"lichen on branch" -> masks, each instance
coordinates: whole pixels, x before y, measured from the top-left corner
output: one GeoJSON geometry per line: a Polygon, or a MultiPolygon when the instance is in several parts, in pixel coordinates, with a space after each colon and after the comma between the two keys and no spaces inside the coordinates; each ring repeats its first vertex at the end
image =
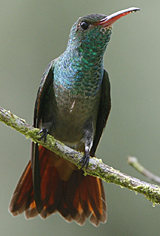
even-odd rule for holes
{"type": "MultiPolygon", "coordinates": [[[[95,176],[109,183],[114,183],[122,187],[124,187],[139,193],[144,194],[146,198],[155,204],[160,204],[160,187],[140,180],[123,173],[103,163],[101,159],[98,159],[91,156],[88,168],[83,168],[84,174],[89,175],[95,176]]],[[[45,143],[43,140],[39,140],[40,135],[38,134],[40,130],[28,124],[27,124],[25,120],[20,118],[9,111],[5,110],[4,108],[0,107],[0,121],[3,122],[7,125],[29,138],[34,142],[36,142],[42,145],[51,151],[55,152],[55,153],[71,162],[80,168],[81,166],[78,164],[84,154],[70,148],[57,140],[52,136],[48,134],[45,143]]]]}

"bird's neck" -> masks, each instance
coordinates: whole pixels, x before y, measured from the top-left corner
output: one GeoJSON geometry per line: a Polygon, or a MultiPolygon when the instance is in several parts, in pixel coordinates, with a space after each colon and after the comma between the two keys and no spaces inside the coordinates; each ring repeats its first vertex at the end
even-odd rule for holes
{"type": "Polygon", "coordinates": [[[58,71],[57,75],[60,74],[57,78],[57,83],[61,84],[64,88],[69,89],[75,93],[84,93],[88,95],[94,95],[98,91],[101,84],[102,79],[103,75],[103,55],[99,55],[98,57],[93,53],[95,52],[90,51],[90,53],[87,52],[81,48],[71,47],[73,48],[67,48],[67,50],[59,57],[58,62],[58,71]]]}

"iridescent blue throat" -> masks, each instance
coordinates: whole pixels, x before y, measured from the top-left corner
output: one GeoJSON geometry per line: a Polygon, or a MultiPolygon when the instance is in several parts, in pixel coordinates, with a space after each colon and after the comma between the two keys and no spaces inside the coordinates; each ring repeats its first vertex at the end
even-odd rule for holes
{"type": "Polygon", "coordinates": [[[79,40],[73,36],[71,32],[69,41],[67,47],[66,51],[55,61],[55,67],[54,71],[55,75],[54,81],[56,87],[60,87],[66,90],[70,90],[70,93],[73,95],[81,94],[87,96],[95,96],[100,87],[102,81],[103,75],[103,56],[106,48],[110,39],[111,33],[111,28],[106,29],[102,27],[100,31],[95,29],[94,34],[94,39],[90,39],[90,34],[83,39],[79,40]],[[96,41],[98,37],[98,42],[96,41]]]}

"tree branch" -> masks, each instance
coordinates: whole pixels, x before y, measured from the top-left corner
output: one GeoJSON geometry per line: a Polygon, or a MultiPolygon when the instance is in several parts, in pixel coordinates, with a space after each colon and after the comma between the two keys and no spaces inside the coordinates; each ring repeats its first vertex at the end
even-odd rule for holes
{"type": "Polygon", "coordinates": [[[140,173],[146,177],[150,180],[156,182],[154,183],[160,184],[160,177],[152,173],[148,170],[142,165],[139,163],[137,158],[135,157],[128,157],[128,164],[132,166],[134,168],[140,173]]]}
{"type": "MultiPolygon", "coordinates": [[[[118,185],[129,189],[139,193],[144,194],[147,199],[151,201],[155,204],[160,204],[160,187],[152,184],[147,183],[136,178],[132,177],[117,170],[103,163],[101,159],[93,158],[91,156],[88,168],[83,168],[84,174],[89,175],[95,176],[109,183],[114,183],[118,185]]],[[[78,163],[82,157],[84,153],[81,153],[66,146],[52,137],[49,133],[45,143],[43,140],[39,140],[40,136],[38,133],[40,130],[31,126],[27,124],[25,120],[20,118],[8,111],[0,107],[0,121],[4,122],[8,126],[16,130],[32,140],[33,141],[38,143],[42,145],[48,149],[56,153],[60,156],[66,159],[74,164],[79,167],[81,166],[78,163]]]]}

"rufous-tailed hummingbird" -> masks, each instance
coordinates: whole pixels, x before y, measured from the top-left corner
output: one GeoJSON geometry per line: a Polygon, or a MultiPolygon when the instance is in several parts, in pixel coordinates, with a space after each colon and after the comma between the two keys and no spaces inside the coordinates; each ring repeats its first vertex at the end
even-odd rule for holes
{"type": "MultiPolygon", "coordinates": [[[[47,132],[65,144],[74,149],[85,152],[80,162],[82,166],[87,168],[89,161],[89,156],[94,156],[111,108],[110,90],[110,86],[108,74],[103,65],[103,61],[104,53],[109,42],[112,30],[112,24],[123,16],[139,10],[139,8],[132,7],[115,13],[109,16],[98,14],[93,14],[81,17],[75,22],[71,29],[68,44],[66,50],[57,58],[50,62],[43,75],[40,84],[35,104],[34,117],[34,127],[42,129],[42,136],[47,134],[47,132]]],[[[31,158],[21,177],[13,194],[9,208],[10,212],[15,216],[25,211],[25,215],[27,219],[37,216],[39,214],[43,219],[58,211],[68,222],[75,220],[79,225],[83,225],[88,217],[93,225],[98,226],[100,222],[105,223],[107,219],[107,215],[104,188],[100,179],[89,175],[85,176],[83,170],[76,167],[76,166],[40,145],[32,143],[32,153],[31,158]]]]}

